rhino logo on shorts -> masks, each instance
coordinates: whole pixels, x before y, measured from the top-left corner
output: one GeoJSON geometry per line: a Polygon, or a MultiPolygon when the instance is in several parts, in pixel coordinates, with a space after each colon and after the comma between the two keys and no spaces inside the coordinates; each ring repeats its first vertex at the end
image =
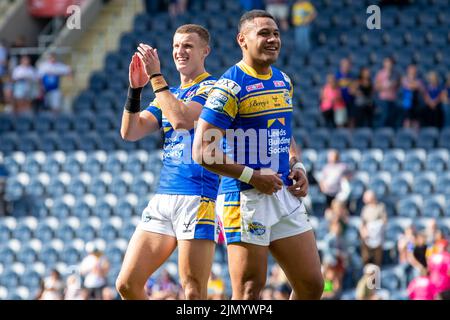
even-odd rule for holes
{"type": "Polygon", "coordinates": [[[248,231],[252,234],[259,236],[263,235],[266,231],[266,227],[262,224],[258,222],[252,221],[248,226],[248,231]]]}

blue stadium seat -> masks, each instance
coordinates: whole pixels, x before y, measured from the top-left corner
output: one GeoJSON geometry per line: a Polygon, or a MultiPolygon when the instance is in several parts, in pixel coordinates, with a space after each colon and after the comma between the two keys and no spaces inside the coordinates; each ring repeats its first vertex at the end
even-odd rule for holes
{"type": "Polygon", "coordinates": [[[391,194],[395,196],[402,197],[407,195],[411,192],[414,181],[413,173],[409,172],[400,172],[394,173],[393,171],[393,174],[391,184],[391,194]]]}
{"type": "Polygon", "coordinates": [[[372,147],[374,148],[378,148],[383,150],[390,149],[392,146],[393,139],[394,137],[394,133],[393,129],[389,128],[381,128],[376,130],[373,136],[372,143],[372,147]]]}
{"type": "Polygon", "coordinates": [[[382,160],[383,156],[383,152],[379,149],[370,149],[363,153],[362,156],[360,164],[358,169],[364,171],[371,173],[376,173],[379,169],[379,164],[382,160]]]}
{"type": "Polygon", "coordinates": [[[414,131],[407,129],[400,129],[397,133],[394,139],[394,143],[393,144],[395,148],[406,149],[411,149],[415,147],[416,143],[416,135],[414,131]]]}
{"type": "Polygon", "coordinates": [[[405,155],[402,149],[392,149],[387,151],[384,154],[383,160],[381,162],[381,170],[390,172],[392,173],[401,171],[402,163],[404,161],[405,155]]]}
{"type": "Polygon", "coordinates": [[[361,153],[358,149],[346,149],[348,150],[343,150],[340,155],[340,160],[346,164],[348,170],[350,171],[354,171],[356,170],[358,165],[362,158],[361,153]]]}
{"type": "Polygon", "coordinates": [[[438,175],[435,187],[436,192],[439,193],[444,194],[448,196],[450,196],[450,172],[446,172],[439,175],[438,175]]]}
{"type": "Polygon", "coordinates": [[[374,173],[374,174],[370,179],[368,188],[374,191],[378,199],[381,200],[389,194],[390,190],[391,180],[391,176],[389,172],[385,172],[379,171],[381,172],[374,173]]]}
{"type": "Polygon", "coordinates": [[[435,173],[433,172],[425,172],[421,173],[418,173],[415,177],[412,190],[415,193],[419,193],[425,196],[428,196],[434,193],[437,178],[435,173]]]}
{"type": "Polygon", "coordinates": [[[336,129],[330,137],[329,140],[329,147],[335,149],[341,150],[349,148],[350,142],[350,133],[348,130],[342,129],[336,129]]]}
{"type": "Polygon", "coordinates": [[[14,120],[13,116],[8,114],[3,113],[1,114],[0,115],[0,135],[14,131],[14,120]]]}
{"type": "Polygon", "coordinates": [[[54,123],[54,130],[56,130],[58,134],[67,134],[67,132],[70,132],[73,128],[73,118],[72,114],[62,113],[57,116],[54,123]]]}
{"type": "Polygon", "coordinates": [[[444,149],[434,149],[436,150],[429,151],[427,155],[427,158],[425,164],[425,169],[429,171],[439,172],[443,172],[448,169],[449,159],[449,154],[448,150],[444,149]]]}
{"type": "Polygon", "coordinates": [[[406,152],[404,166],[403,164],[403,169],[406,171],[419,172],[423,169],[423,165],[426,159],[426,154],[425,150],[419,149],[412,149],[414,150],[409,150],[406,152]]]}
{"type": "Polygon", "coordinates": [[[443,216],[444,215],[445,207],[445,196],[443,195],[433,195],[429,197],[425,197],[424,200],[422,212],[422,216],[427,217],[435,218],[439,218],[443,216]]]}
{"type": "Polygon", "coordinates": [[[412,194],[398,201],[396,211],[397,209],[397,215],[403,217],[415,218],[420,216],[423,203],[422,195],[412,194]]]}

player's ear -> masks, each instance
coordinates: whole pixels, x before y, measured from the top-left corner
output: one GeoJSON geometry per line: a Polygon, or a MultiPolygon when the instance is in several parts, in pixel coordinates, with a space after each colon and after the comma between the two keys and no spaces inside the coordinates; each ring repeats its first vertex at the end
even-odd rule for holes
{"type": "Polygon", "coordinates": [[[211,50],[210,46],[208,44],[204,49],[204,58],[205,58],[210,54],[211,50]]]}
{"type": "Polygon", "coordinates": [[[237,39],[236,37],[239,46],[242,48],[246,48],[245,37],[243,33],[241,32],[240,31],[237,35],[237,39]]]}

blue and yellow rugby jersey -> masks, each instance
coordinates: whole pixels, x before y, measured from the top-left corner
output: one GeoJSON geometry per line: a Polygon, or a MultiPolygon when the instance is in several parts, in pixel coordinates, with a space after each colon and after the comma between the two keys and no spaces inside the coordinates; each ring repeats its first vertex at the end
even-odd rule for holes
{"type": "MultiPolygon", "coordinates": [[[[210,198],[215,200],[217,195],[219,180],[218,176],[195,163],[192,158],[192,144],[194,137],[194,128],[188,131],[182,130],[175,131],[172,126],[164,115],[156,99],[155,99],[146,110],[152,113],[158,121],[160,126],[163,130],[164,137],[163,158],[163,167],[160,174],[160,181],[157,193],[164,194],[191,195],[198,195],[210,198]]],[[[185,86],[176,87],[169,90],[180,100],[186,103],[193,101],[197,102],[203,105],[206,101],[208,94],[217,79],[207,73],[203,73],[196,78],[193,82],[185,86]]]]}
{"type": "MultiPolygon", "coordinates": [[[[273,67],[269,75],[258,75],[254,69],[241,61],[224,73],[211,90],[200,117],[207,122],[222,129],[233,129],[235,134],[234,142],[228,141],[224,136],[224,148],[227,155],[237,162],[248,166],[254,169],[271,168],[281,174],[285,185],[291,185],[292,181],[287,178],[289,174],[289,152],[291,137],[292,99],[293,89],[290,78],[279,70],[273,67]],[[249,143],[250,139],[240,140],[238,135],[245,136],[256,132],[257,138],[257,143],[249,143]],[[275,167],[267,161],[267,157],[274,157],[278,157],[275,167]]],[[[254,188],[251,186],[231,177],[222,177],[220,193],[234,192],[254,188]]]]}

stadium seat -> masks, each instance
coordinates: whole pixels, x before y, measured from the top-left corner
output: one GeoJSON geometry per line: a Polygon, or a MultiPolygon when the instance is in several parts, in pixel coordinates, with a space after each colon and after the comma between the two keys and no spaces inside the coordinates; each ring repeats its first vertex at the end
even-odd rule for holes
{"type": "Polygon", "coordinates": [[[412,173],[410,172],[398,172],[396,173],[392,173],[391,190],[391,194],[394,196],[402,197],[407,195],[411,192],[413,185],[414,181],[414,177],[412,173]]]}
{"type": "Polygon", "coordinates": [[[424,200],[422,212],[422,216],[427,217],[435,218],[439,218],[443,216],[444,215],[445,207],[445,196],[443,195],[431,195],[433,196],[425,197],[424,200]]]}
{"type": "Polygon", "coordinates": [[[449,159],[449,154],[448,150],[444,149],[436,149],[428,152],[427,157],[425,164],[425,169],[429,171],[439,172],[443,172],[448,169],[449,159]]]}
{"type": "Polygon", "coordinates": [[[383,152],[379,149],[369,149],[371,150],[366,150],[362,155],[361,161],[358,169],[364,171],[371,173],[376,173],[379,169],[379,164],[382,160],[383,156],[383,152]]]}
{"type": "Polygon", "coordinates": [[[423,196],[415,194],[411,194],[399,200],[397,204],[397,208],[396,208],[398,216],[405,217],[414,218],[420,216],[423,202],[422,197],[423,196]]]}
{"type": "Polygon", "coordinates": [[[381,162],[381,170],[390,172],[391,173],[397,172],[401,171],[402,164],[404,160],[405,156],[403,150],[399,149],[390,149],[385,152],[383,158],[381,162]]]}
{"type": "Polygon", "coordinates": [[[372,148],[376,148],[384,150],[388,149],[392,147],[392,142],[394,138],[394,133],[393,129],[389,128],[381,128],[376,130],[373,136],[372,143],[372,148]]]}
{"type": "Polygon", "coordinates": [[[413,150],[408,150],[405,155],[405,160],[403,168],[406,171],[411,171],[415,173],[419,172],[423,169],[423,165],[426,159],[426,154],[425,150],[421,149],[411,149],[413,150]]]}
{"type": "Polygon", "coordinates": [[[427,196],[433,194],[435,190],[435,187],[437,178],[435,173],[433,172],[425,172],[421,173],[418,173],[415,177],[412,189],[413,193],[420,193],[425,196],[427,196]]]}

